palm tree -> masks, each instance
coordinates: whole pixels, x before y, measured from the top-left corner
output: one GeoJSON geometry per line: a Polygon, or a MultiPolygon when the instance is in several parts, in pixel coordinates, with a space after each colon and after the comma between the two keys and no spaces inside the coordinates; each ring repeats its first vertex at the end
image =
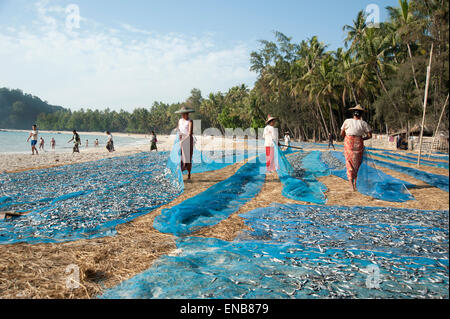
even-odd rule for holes
{"type": "Polygon", "coordinates": [[[365,36],[361,38],[360,44],[356,50],[356,57],[358,61],[354,66],[360,70],[359,86],[364,86],[371,78],[374,75],[386,95],[398,114],[400,122],[403,128],[403,122],[400,115],[400,110],[397,104],[390,95],[386,87],[384,79],[384,74],[395,70],[396,68],[395,64],[391,63],[391,58],[387,53],[390,49],[390,38],[382,31],[383,24],[381,30],[373,28],[367,29],[365,31],[365,36]]]}
{"type": "MultiPolygon", "coordinates": [[[[396,8],[389,6],[386,8],[389,12],[390,18],[395,27],[396,31],[401,38],[406,38],[406,36],[410,31],[414,22],[412,19],[412,13],[410,12],[410,8],[408,0],[398,0],[399,2],[400,8],[396,8]]],[[[411,48],[409,40],[405,40],[406,44],[411,65],[412,72],[415,85],[417,90],[419,90],[413,59],[411,48]]]]}
{"type": "Polygon", "coordinates": [[[353,20],[353,26],[349,25],[345,25],[343,28],[343,31],[347,32],[347,36],[345,40],[345,44],[346,48],[348,48],[348,44],[351,43],[349,50],[352,51],[356,48],[363,37],[367,26],[366,23],[367,16],[364,11],[359,11],[357,15],[356,20],[353,20]]]}

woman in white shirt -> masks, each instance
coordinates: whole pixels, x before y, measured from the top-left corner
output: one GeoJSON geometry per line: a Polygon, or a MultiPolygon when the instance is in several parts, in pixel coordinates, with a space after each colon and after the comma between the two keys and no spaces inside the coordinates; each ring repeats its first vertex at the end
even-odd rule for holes
{"type": "Polygon", "coordinates": [[[179,111],[175,112],[177,114],[181,114],[181,117],[178,123],[178,130],[180,134],[181,161],[181,171],[188,170],[188,179],[191,179],[192,160],[193,152],[193,121],[189,118],[189,114],[195,112],[194,110],[186,108],[184,105],[179,111]]]}
{"type": "Polygon", "coordinates": [[[289,132],[285,132],[284,141],[285,147],[285,151],[289,149],[290,145],[291,137],[290,139],[290,134],[289,132]]]}
{"type": "Polygon", "coordinates": [[[276,120],[278,119],[269,115],[266,123],[267,125],[264,130],[263,136],[265,140],[266,156],[266,162],[267,172],[270,173],[276,171],[276,165],[274,157],[274,147],[279,144],[278,129],[274,127],[276,120]]]}
{"type": "Polygon", "coordinates": [[[345,137],[344,144],[344,152],[346,160],[347,176],[353,190],[356,191],[357,174],[363,159],[364,147],[364,140],[372,139],[372,130],[368,124],[361,119],[364,110],[359,104],[356,107],[349,109],[353,111],[353,118],[345,120],[341,129],[341,136],[345,137]]]}

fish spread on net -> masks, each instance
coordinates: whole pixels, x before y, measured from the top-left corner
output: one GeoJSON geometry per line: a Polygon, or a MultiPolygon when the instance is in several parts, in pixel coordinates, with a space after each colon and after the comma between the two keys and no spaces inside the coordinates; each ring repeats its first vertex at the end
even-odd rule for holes
{"type": "Polygon", "coordinates": [[[331,169],[336,170],[340,170],[345,169],[345,164],[332,155],[332,153],[328,152],[321,152],[321,160],[331,169]]]}
{"type": "Polygon", "coordinates": [[[292,176],[296,178],[301,178],[305,176],[305,170],[302,165],[302,160],[310,153],[306,152],[297,152],[287,157],[287,158],[293,169],[292,176]]]}
{"type": "Polygon", "coordinates": [[[2,176],[1,183],[1,194],[6,194],[8,199],[0,202],[0,210],[32,211],[28,215],[0,223],[0,243],[11,243],[19,241],[36,242],[63,241],[102,236],[113,233],[116,225],[128,221],[172,200],[180,194],[182,188],[166,166],[168,155],[164,153],[142,153],[130,156],[114,158],[42,170],[30,171],[2,176]]]}
{"type": "MultiPolygon", "coordinates": [[[[211,298],[237,297],[250,298],[261,297],[284,298],[448,298],[448,211],[427,212],[418,210],[387,208],[357,208],[290,205],[277,205],[269,208],[261,208],[241,215],[253,231],[246,231],[233,242],[226,242],[205,238],[185,238],[177,244],[184,253],[176,259],[163,257],[156,266],[126,282],[121,289],[131,293],[136,291],[144,295],[149,286],[171,284],[171,290],[163,291],[161,297],[176,298],[182,296],[194,298],[204,295],[206,288],[211,298]],[[370,275],[369,265],[379,266],[379,288],[367,287],[367,280],[370,275]],[[214,291],[215,284],[228,288],[226,297],[223,291],[214,291]],[[199,288],[188,292],[187,282],[199,288]],[[162,276],[162,274],[177,274],[177,278],[162,276]],[[231,287],[224,278],[233,278],[231,287]],[[401,246],[396,245],[397,240],[403,242],[401,246]],[[436,237],[444,240],[432,240],[436,237]],[[206,277],[198,276],[202,272],[206,277]]],[[[116,292],[113,288],[104,295],[114,298],[116,292]]]]}
{"type": "Polygon", "coordinates": [[[418,298],[448,298],[448,211],[426,211],[390,208],[336,207],[289,205],[276,205],[266,208],[261,208],[241,215],[252,231],[245,231],[232,242],[226,242],[210,238],[184,238],[176,244],[184,252],[178,257],[162,257],[154,266],[143,273],[106,292],[104,298],[146,296],[149,289],[155,285],[172,287],[161,292],[160,298],[198,298],[207,294],[211,298],[418,298]],[[371,274],[370,265],[379,267],[379,287],[367,287],[367,281],[371,274]],[[395,245],[399,241],[404,242],[401,246],[395,245]],[[443,240],[432,240],[436,237],[443,240]]]}

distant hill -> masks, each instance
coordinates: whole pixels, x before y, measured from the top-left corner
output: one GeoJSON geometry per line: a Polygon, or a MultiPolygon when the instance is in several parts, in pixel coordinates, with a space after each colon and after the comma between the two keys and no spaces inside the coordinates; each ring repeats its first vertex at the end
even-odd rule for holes
{"type": "Polygon", "coordinates": [[[21,90],[11,90],[7,88],[0,88],[0,129],[29,129],[32,124],[36,123],[37,119],[40,114],[48,114],[65,110],[63,107],[51,105],[37,97],[30,94],[23,93],[21,90]]]}

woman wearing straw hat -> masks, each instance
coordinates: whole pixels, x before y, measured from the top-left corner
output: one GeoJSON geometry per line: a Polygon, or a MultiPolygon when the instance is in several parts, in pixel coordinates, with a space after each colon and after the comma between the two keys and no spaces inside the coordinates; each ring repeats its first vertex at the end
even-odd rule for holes
{"type": "Polygon", "coordinates": [[[266,126],[264,130],[263,136],[265,140],[266,156],[266,164],[268,173],[274,172],[276,170],[276,166],[274,158],[274,147],[279,144],[278,139],[279,141],[278,134],[278,129],[274,127],[276,122],[277,118],[270,115],[269,114],[266,122],[266,126]]]}
{"type": "Polygon", "coordinates": [[[369,125],[361,119],[364,110],[359,104],[355,107],[350,109],[353,113],[353,118],[345,120],[341,129],[341,136],[345,137],[344,146],[344,152],[346,160],[347,176],[353,191],[356,191],[357,174],[363,159],[364,147],[364,140],[372,139],[372,131],[369,125]]]}
{"type": "Polygon", "coordinates": [[[192,178],[191,177],[192,162],[193,150],[193,121],[189,118],[189,114],[195,112],[194,110],[186,108],[184,105],[181,109],[175,112],[177,114],[181,114],[181,117],[178,123],[178,130],[180,134],[181,161],[181,170],[183,171],[188,170],[188,179],[192,178]]]}

